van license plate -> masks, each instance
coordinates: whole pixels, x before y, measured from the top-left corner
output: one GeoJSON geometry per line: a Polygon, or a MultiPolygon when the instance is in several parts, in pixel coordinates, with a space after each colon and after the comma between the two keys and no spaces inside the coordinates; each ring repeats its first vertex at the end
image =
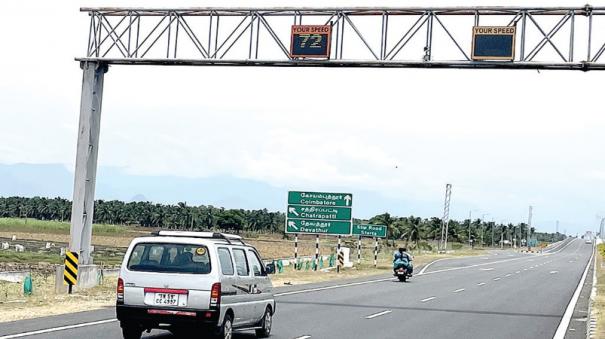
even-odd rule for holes
{"type": "Polygon", "coordinates": [[[154,304],[156,305],[171,306],[177,306],[178,304],[179,297],[177,294],[163,293],[155,293],[154,300],[154,304]]]}

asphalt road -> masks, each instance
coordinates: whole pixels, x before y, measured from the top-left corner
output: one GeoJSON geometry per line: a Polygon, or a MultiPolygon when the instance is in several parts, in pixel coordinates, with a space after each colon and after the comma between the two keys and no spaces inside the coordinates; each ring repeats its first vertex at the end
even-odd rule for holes
{"type": "MultiPolygon", "coordinates": [[[[585,270],[592,253],[592,246],[579,239],[573,239],[554,247],[548,254],[522,254],[509,251],[494,251],[484,256],[468,258],[441,260],[429,266],[422,274],[418,274],[407,283],[401,283],[388,276],[376,278],[369,282],[333,283],[321,285],[278,289],[276,297],[278,303],[272,338],[456,338],[552,338],[585,270]]],[[[27,338],[121,338],[119,324],[113,320],[114,314],[112,309],[74,314],[60,318],[55,317],[0,324],[0,339],[11,338],[16,334],[52,328],[50,332],[31,335],[27,338]]],[[[172,338],[168,332],[153,331],[144,338],[172,338]]],[[[234,338],[253,338],[252,333],[238,333],[234,338]]]]}

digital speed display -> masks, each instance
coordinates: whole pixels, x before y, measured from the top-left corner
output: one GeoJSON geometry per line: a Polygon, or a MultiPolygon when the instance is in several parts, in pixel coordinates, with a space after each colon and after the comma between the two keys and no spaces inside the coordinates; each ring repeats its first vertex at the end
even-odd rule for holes
{"type": "Polygon", "coordinates": [[[331,34],[332,29],[331,25],[293,25],[291,32],[291,47],[290,54],[292,58],[329,58],[330,54],[331,34]]]}

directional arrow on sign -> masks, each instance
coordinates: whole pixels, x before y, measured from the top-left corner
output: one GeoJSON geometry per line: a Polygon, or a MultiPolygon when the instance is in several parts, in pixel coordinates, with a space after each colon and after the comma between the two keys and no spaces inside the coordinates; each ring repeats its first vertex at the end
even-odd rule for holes
{"type": "Polygon", "coordinates": [[[349,206],[352,198],[350,197],[352,196],[348,195],[344,197],[345,202],[346,200],[346,205],[349,206]]]}
{"type": "Polygon", "coordinates": [[[297,216],[299,216],[299,214],[297,213],[295,208],[293,207],[289,207],[288,209],[289,213],[291,213],[297,216]]]}
{"type": "Polygon", "coordinates": [[[295,222],[291,221],[288,221],[288,226],[294,228],[295,230],[299,230],[298,229],[296,225],[295,222]]]}

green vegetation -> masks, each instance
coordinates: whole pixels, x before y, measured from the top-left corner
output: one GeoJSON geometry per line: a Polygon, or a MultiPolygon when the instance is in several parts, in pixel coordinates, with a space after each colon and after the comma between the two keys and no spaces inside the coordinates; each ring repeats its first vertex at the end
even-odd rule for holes
{"type": "MultiPolygon", "coordinates": [[[[285,213],[261,210],[226,209],[209,206],[189,206],[181,201],[175,205],[156,204],[149,202],[131,202],[95,200],[94,235],[120,234],[129,230],[126,226],[187,230],[222,230],[239,233],[244,230],[248,235],[256,233],[284,233],[285,213]]],[[[52,199],[37,197],[30,198],[18,197],[0,198],[0,218],[9,218],[0,220],[0,231],[13,231],[53,233],[68,233],[71,208],[71,201],[61,198],[52,199]]],[[[491,245],[493,236],[493,244],[499,244],[500,238],[520,245],[520,240],[525,238],[528,228],[526,224],[498,224],[478,219],[466,221],[450,220],[448,239],[453,243],[469,243],[469,229],[471,237],[477,246],[491,245]]],[[[388,237],[391,241],[402,240],[412,248],[419,248],[430,242],[434,242],[441,237],[441,218],[399,217],[384,213],[370,219],[369,223],[388,226],[388,237]]],[[[564,239],[564,234],[538,233],[533,227],[529,229],[530,237],[535,238],[540,242],[552,242],[564,239]]],[[[358,222],[368,222],[364,220],[354,220],[358,222]]]]}
{"type": "Polygon", "coordinates": [[[4,251],[0,251],[0,262],[16,263],[25,264],[34,264],[42,262],[53,264],[61,264],[63,258],[58,254],[43,252],[42,253],[36,252],[24,252],[4,251]]]}
{"type": "MultiPolygon", "coordinates": [[[[60,234],[69,234],[70,228],[69,222],[65,221],[41,220],[27,218],[0,218],[0,231],[7,232],[20,232],[37,233],[60,234]]],[[[94,234],[99,235],[108,235],[124,233],[129,230],[124,226],[114,225],[96,224],[92,226],[94,234]]]]}

